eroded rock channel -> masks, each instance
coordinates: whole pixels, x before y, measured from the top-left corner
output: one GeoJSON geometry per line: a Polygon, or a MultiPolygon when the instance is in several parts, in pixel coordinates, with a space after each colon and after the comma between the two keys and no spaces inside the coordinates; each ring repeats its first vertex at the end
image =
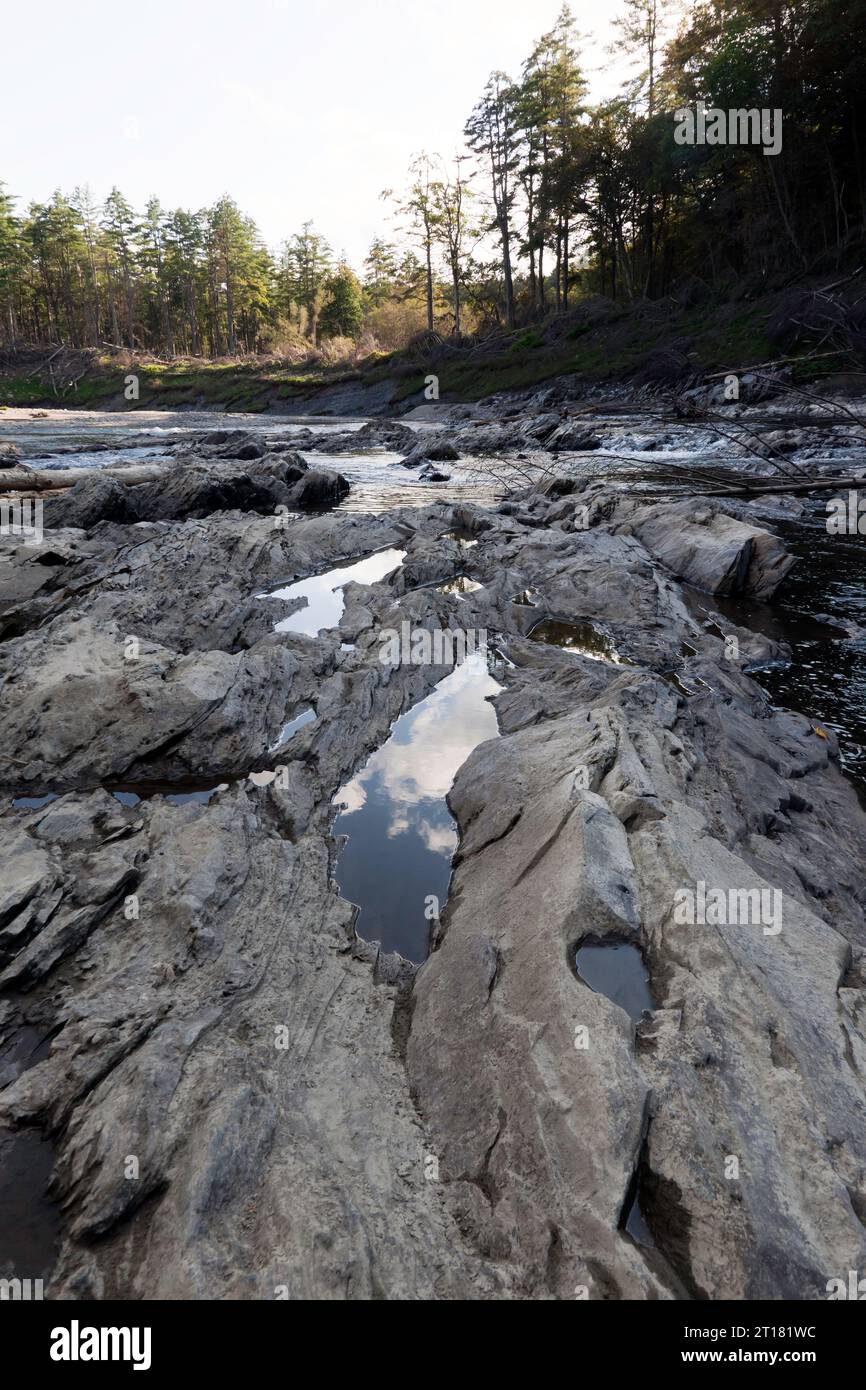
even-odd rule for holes
{"type": "Polygon", "coordinates": [[[835,729],[765,693],[748,670],[790,657],[783,640],[747,625],[725,601],[768,603],[789,568],[789,551],[760,517],[689,498],[653,502],[581,488],[473,504],[430,489],[416,505],[349,511],[343,486],[278,450],[238,463],[208,454],[187,446],[162,492],[82,484],[47,510],[44,552],[3,537],[0,969],[0,1139],[21,1220],[9,1224],[9,1185],[0,1188],[0,1272],[46,1278],[50,1298],[261,1298],[568,1299],[583,1285],[591,1298],[823,1298],[829,1275],[866,1266],[866,815],[841,767],[835,729]],[[485,633],[485,651],[455,662],[454,634],[485,633]],[[719,584],[712,618],[679,582],[719,584]],[[382,660],[391,639],[408,658],[382,660]]]}

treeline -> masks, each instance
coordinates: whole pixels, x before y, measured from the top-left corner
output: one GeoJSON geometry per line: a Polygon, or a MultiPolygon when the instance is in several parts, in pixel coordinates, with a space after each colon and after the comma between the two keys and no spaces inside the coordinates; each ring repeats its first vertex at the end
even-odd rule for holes
{"type": "Polygon", "coordinates": [[[0,301],[6,342],[64,342],[75,347],[101,346],[159,353],[220,356],[264,351],[274,346],[277,333],[298,331],[306,313],[308,334],[314,337],[326,285],[332,302],[323,326],[331,334],[355,335],[361,327],[360,290],[349,268],[335,265],[328,246],[309,224],[287,242],[276,259],[264,245],[256,227],[227,195],[203,211],[165,210],[154,197],[139,216],[116,188],[101,207],[94,206],[86,189],[67,197],[58,191],[47,204],[32,204],[24,217],[16,218],[11,197],[0,188],[0,301]]]}
{"type": "MultiPolygon", "coordinates": [[[[553,29],[538,41],[517,78],[495,71],[466,124],[466,141],[475,158],[475,179],[488,211],[487,225],[498,243],[498,280],[487,312],[510,325],[567,309],[575,294],[599,293],[624,301],[664,296],[690,281],[717,295],[778,283],[785,277],[847,263],[862,253],[866,211],[866,0],[717,0],[695,4],[674,33],[667,0],[623,0],[615,48],[633,60],[634,78],[617,97],[589,106],[574,19],[566,5],[553,29]],[[709,143],[680,143],[683,108],[696,112],[700,102],[709,110],[782,113],[781,150],[769,155],[761,143],[709,143]]],[[[416,179],[413,201],[424,204],[423,185],[416,179]]]]}
{"type": "Polygon", "coordinates": [[[164,209],[155,197],[137,213],[116,188],[99,208],[82,189],[17,213],[13,197],[0,186],[0,338],[7,343],[39,342],[118,347],[167,355],[232,355],[369,335],[372,345],[395,347],[423,325],[451,334],[503,324],[510,327],[567,311],[578,297],[596,292],[624,302],[668,295],[691,283],[720,298],[736,287],[777,284],[787,276],[848,264],[862,247],[866,210],[866,0],[717,0],[696,4],[675,32],[666,0],[623,0],[615,47],[632,60],[633,78],[615,98],[590,106],[575,22],[566,5],[552,30],[540,37],[516,77],[495,70],[465,124],[466,150],[447,167],[437,155],[413,160],[405,193],[387,194],[396,224],[394,235],[376,239],[358,276],[336,257],[310,222],[274,253],[228,195],[199,212],[164,209]],[[783,112],[780,153],[767,155],[760,144],[678,143],[676,112],[703,102],[709,108],[783,112]]]}
{"type": "Polygon", "coordinates": [[[16,216],[13,199],[0,184],[0,342],[11,344],[40,342],[125,349],[168,355],[233,355],[275,351],[325,338],[358,338],[366,326],[393,346],[421,323],[424,288],[423,268],[413,252],[376,240],[365,263],[363,286],[349,267],[335,257],[324,238],[308,223],[273,255],[264,244],[255,223],[227,195],[204,211],[167,210],[153,197],[139,214],[116,188],[102,206],[95,206],[87,189],[77,189],[70,197],[57,191],[47,204],[32,203],[24,216],[16,216]]]}

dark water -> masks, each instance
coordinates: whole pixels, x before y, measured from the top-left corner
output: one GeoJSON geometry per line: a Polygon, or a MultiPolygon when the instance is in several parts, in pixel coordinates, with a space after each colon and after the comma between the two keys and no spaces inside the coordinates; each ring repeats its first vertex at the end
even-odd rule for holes
{"type": "Polygon", "coordinates": [[[106,789],[123,805],[133,807],[141,801],[160,796],[173,805],[198,804],[207,804],[218,791],[227,789],[229,784],[226,780],[216,781],[212,779],[205,783],[196,779],[179,779],[172,781],[142,781],[131,783],[106,784],[106,789]]]}
{"type": "Polygon", "coordinates": [[[555,646],[590,659],[618,664],[632,664],[618,653],[611,638],[592,623],[574,623],[551,619],[544,619],[533,627],[527,634],[532,640],[555,646]]]}
{"type": "Polygon", "coordinates": [[[630,943],[612,941],[581,945],[575,953],[575,969],[580,979],[595,992],[603,994],[626,1011],[634,1023],[639,1022],[645,1011],[652,1011],[655,1007],[650,993],[648,973],[639,949],[630,943]]]}
{"type": "Polygon", "coordinates": [[[842,764],[862,792],[866,794],[866,537],[828,535],[823,504],[814,504],[806,521],[779,528],[789,548],[799,558],[775,600],[789,627],[793,659],[790,666],[769,668],[754,674],[777,705],[794,708],[831,727],[838,734],[842,764]],[[818,614],[864,629],[858,636],[848,637],[822,630],[818,614]]]}
{"type": "Polygon", "coordinates": [[[52,1145],[33,1130],[0,1134],[0,1278],[47,1279],[56,1258],[60,1226],[59,1208],[46,1195],[54,1157],[52,1145]]]}
{"type": "Polygon", "coordinates": [[[335,874],[342,896],[361,908],[355,928],[367,941],[379,941],[384,952],[396,951],[417,964],[427,957],[431,922],[427,898],[436,897],[440,913],[447,895],[452,855],[457,843],[456,827],[445,800],[457,770],[478,744],[498,735],[496,714],[488,698],[501,688],[489,673],[485,656],[476,652],[441,681],[431,693],[395,722],[388,740],[374,752],[361,771],[337,793],[333,804],[344,807],[334,821],[333,834],[349,836],[338,855],[335,874]]]}
{"type": "Polygon", "coordinates": [[[791,647],[792,661],[778,661],[762,667],[749,667],[749,673],[767,692],[775,707],[793,709],[832,729],[838,736],[842,766],[857,787],[862,800],[866,795],[866,537],[828,535],[823,501],[814,501],[803,518],[774,526],[798,560],[770,604],[719,598],[687,591],[691,612],[715,613],[791,647]],[[847,626],[863,628],[862,634],[848,636],[847,626]]]}

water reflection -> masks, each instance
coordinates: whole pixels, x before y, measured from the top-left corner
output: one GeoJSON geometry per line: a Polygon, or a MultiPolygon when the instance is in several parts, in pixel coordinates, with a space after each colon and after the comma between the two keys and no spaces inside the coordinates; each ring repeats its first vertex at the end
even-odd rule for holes
{"type": "Polygon", "coordinates": [[[314,637],[322,631],[338,625],[345,607],[345,601],[342,589],[347,583],[371,584],[379,581],[401,565],[405,555],[404,549],[388,548],[351,564],[308,578],[259,596],[275,598],[288,601],[304,599],[303,606],[275,624],[274,630],[314,637]]]}
{"type": "Polygon", "coordinates": [[[654,1005],[649,988],[648,973],[639,949],[630,943],[618,941],[580,945],[575,956],[575,969],[580,979],[595,992],[602,993],[626,1011],[634,1022],[639,1022],[645,1011],[653,1011],[654,1005]]]}
{"type": "Polygon", "coordinates": [[[143,780],[132,783],[108,783],[105,788],[121,804],[128,807],[136,806],[142,801],[161,796],[172,805],[202,804],[206,805],[216,793],[227,790],[230,784],[226,781],[203,781],[193,778],[179,778],[174,780],[143,780]]]}
{"type": "Polygon", "coordinates": [[[397,720],[386,743],[374,752],[362,770],[335,795],[334,804],[343,807],[334,823],[333,834],[349,836],[337,859],[336,878],[343,896],[360,907],[357,930],[367,940],[379,940],[384,951],[396,951],[416,963],[427,956],[430,921],[425,916],[425,900],[435,895],[441,910],[447,894],[451,859],[457,843],[456,827],[445,800],[458,769],[478,744],[499,734],[495,712],[488,699],[501,688],[489,674],[484,654],[474,653],[438,684],[432,693],[397,720]]]}
{"type": "Polygon", "coordinates": [[[445,595],[458,596],[478,591],[484,588],[482,584],[465,575],[459,575],[437,587],[437,592],[445,595]]]}
{"type": "Polygon", "coordinates": [[[621,656],[617,651],[611,638],[590,622],[574,623],[551,619],[546,619],[533,626],[528,635],[532,640],[557,647],[590,659],[615,664],[632,665],[629,659],[621,656]]]}
{"type": "Polygon", "coordinates": [[[280,750],[291,739],[293,735],[308,724],[314,722],[317,716],[313,708],[307,708],[284,725],[276,742],[269,748],[269,752],[274,752],[280,750]]]}

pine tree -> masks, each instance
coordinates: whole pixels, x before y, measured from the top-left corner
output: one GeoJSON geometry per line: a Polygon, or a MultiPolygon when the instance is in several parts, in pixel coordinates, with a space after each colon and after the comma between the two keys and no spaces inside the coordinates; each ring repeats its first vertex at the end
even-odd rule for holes
{"type": "Polygon", "coordinates": [[[361,286],[356,277],[345,263],[341,262],[327,282],[325,300],[319,320],[319,331],[322,338],[345,337],[355,339],[359,336],[363,325],[363,303],[361,286]]]}
{"type": "Polygon", "coordinates": [[[133,351],[135,347],[135,280],[136,254],[139,241],[139,224],[130,205],[115,186],[104,204],[103,224],[106,246],[106,266],[113,338],[116,344],[119,340],[119,320],[115,283],[119,277],[123,290],[127,346],[133,351]]]}
{"type": "Polygon", "coordinates": [[[316,340],[318,315],[320,311],[325,284],[331,272],[332,256],[330,248],[324,238],[314,230],[312,222],[308,221],[303,225],[301,233],[294,235],[284,249],[282,277],[287,301],[298,306],[304,312],[306,336],[312,341],[316,340]]]}
{"type": "Polygon", "coordinates": [[[14,212],[14,199],[4,191],[5,185],[0,182],[0,311],[10,345],[14,348],[18,334],[18,302],[20,290],[20,278],[23,268],[23,256],[20,238],[20,223],[14,212]]]}
{"type": "Polygon", "coordinates": [[[462,176],[461,166],[466,156],[456,159],[453,178],[446,174],[432,185],[433,226],[435,239],[443,250],[451,279],[455,335],[461,333],[461,292],[467,243],[473,234],[468,212],[471,195],[467,180],[462,176]]]}
{"type": "MultiPolygon", "coordinates": [[[[434,328],[434,291],[433,252],[436,212],[434,205],[433,184],[435,180],[436,159],[423,152],[414,158],[410,167],[411,184],[406,199],[398,208],[399,213],[408,218],[410,233],[419,242],[425,270],[426,312],[428,332],[434,328]]],[[[389,198],[391,191],[387,191],[381,196],[389,198]]]]}
{"type": "Polygon", "coordinates": [[[367,302],[375,308],[393,296],[398,278],[398,266],[397,253],[393,245],[377,237],[371,244],[370,249],[364,262],[364,272],[363,289],[367,302]]]}
{"type": "Polygon", "coordinates": [[[465,128],[467,143],[486,167],[493,210],[493,224],[499,235],[503,273],[505,318],[509,327],[514,327],[515,319],[512,254],[512,213],[518,186],[517,171],[519,163],[520,136],[518,122],[519,92],[505,73],[497,71],[491,74],[482,97],[473,109],[465,128]]]}

